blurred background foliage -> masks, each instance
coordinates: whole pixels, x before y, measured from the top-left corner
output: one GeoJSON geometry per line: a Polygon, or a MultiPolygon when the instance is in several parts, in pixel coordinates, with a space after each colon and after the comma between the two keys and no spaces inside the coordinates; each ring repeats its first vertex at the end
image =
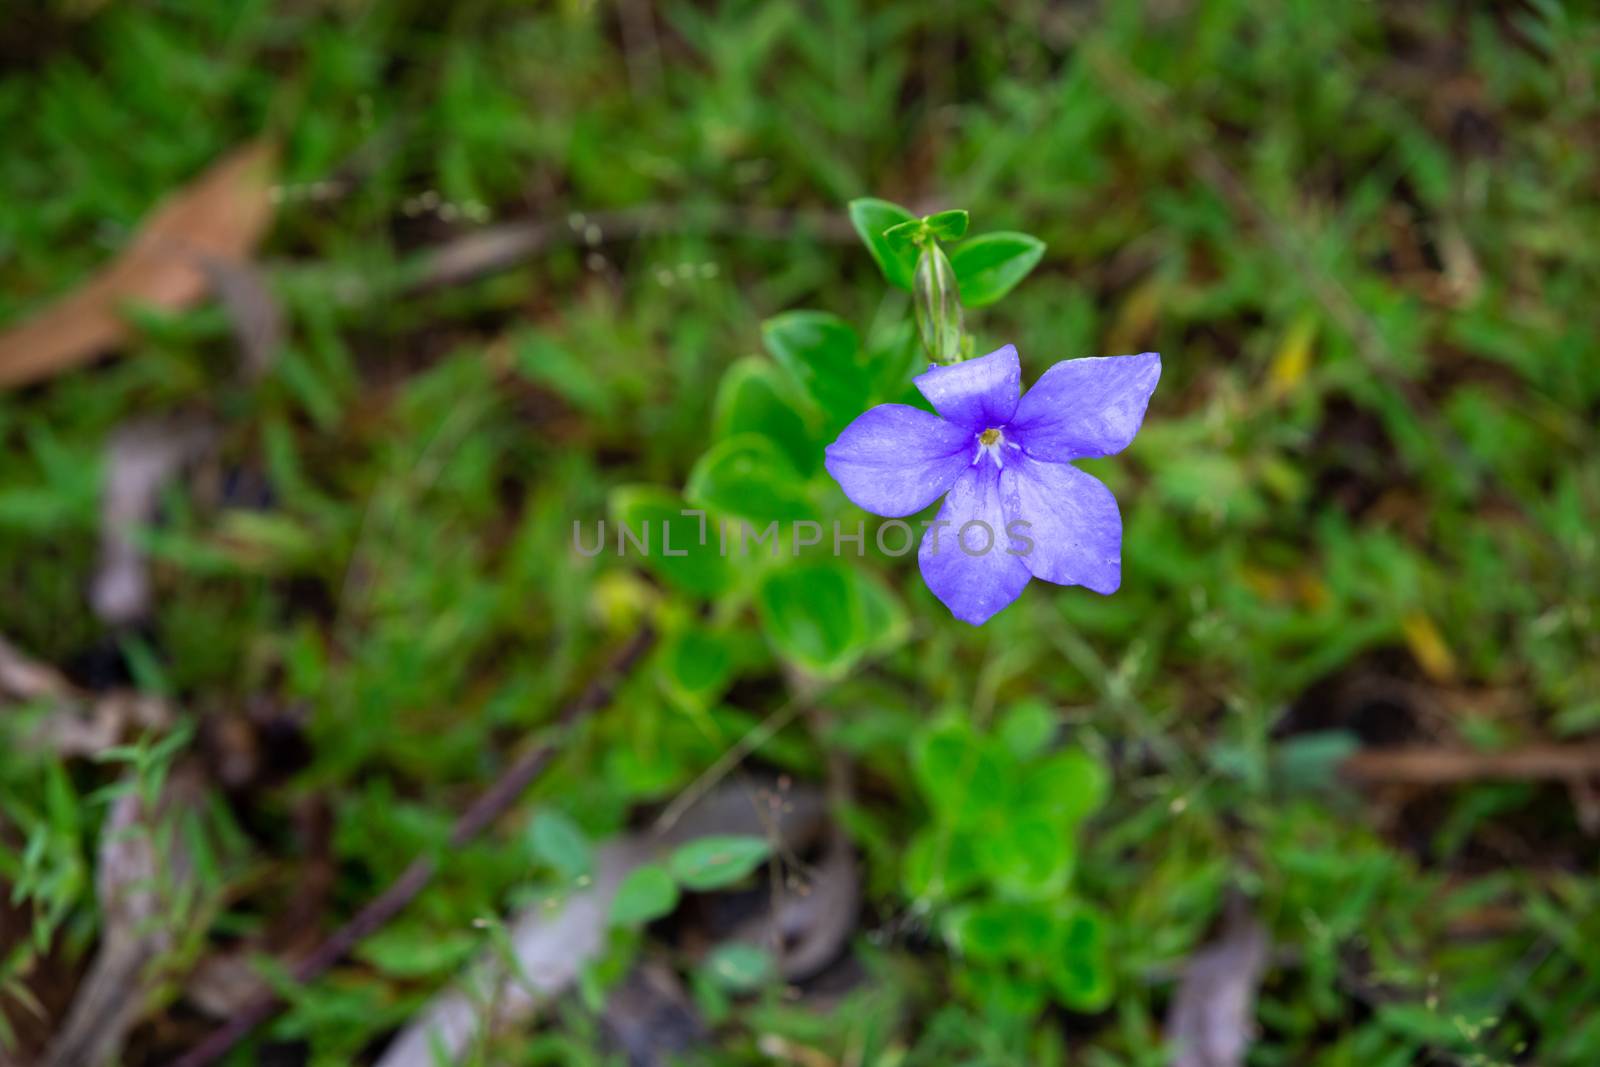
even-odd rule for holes
{"type": "Polygon", "coordinates": [[[595,1006],[633,958],[662,953],[692,984],[709,1031],[692,1062],[846,1064],[1163,1064],[1164,1018],[1185,965],[1242,902],[1273,940],[1254,1008],[1253,1064],[1600,1063],[1600,808],[1593,772],[1390,781],[1339,773],[1351,755],[1392,747],[1449,755],[1588,750],[1600,728],[1600,347],[1593,304],[1600,289],[1600,23],[1586,4],[1220,0],[1142,3],[510,2],[108,0],[26,8],[0,28],[0,323],[13,324],[115,255],[154,203],[239,145],[266,134],[280,146],[275,220],[258,262],[287,325],[272,372],[247,384],[237,372],[236,327],[220,307],[140,311],[120,357],[0,397],[0,635],[86,688],[134,687],[182,709],[171,730],[84,761],[25,744],[36,715],[8,712],[0,755],[0,879],[8,888],[3,1010],[12,1042],[37,1050],[59,1019],[105,921],[95,862],[115,783],[147,784],[187,750],[206,771],[199,887],[175,915],[169,979],[144,1004],[124,1062],[160,1063],[207,1031],[183,978],[222,946],[259,944],[301,895],[307,930],[332,930],[422,853],[439,853],[452,816],[646,618],[664,634],[652,657],[574,737],[516,817],[444,859],[435,883],[355,959],[300,992],[234,1063],[365,1063],[495,932],[481,923],[584,868],[584,849],[648,818],[766,721],[746,768],[828,786],[859,853],[863,881],[847,963],[796,993],[736,956],[708,983],[690,919],[622,924],[582,995],[474,1053],[492,1064],[602,1063],[595,1006]],[[1115,489],[1125,518],[1124,586],[1113,598],[1038,584],[981,631],[950,620],[905,557],[865,556],[680,561],[574,553],[572,524],[672,514],[684,497],[854,525],[860,518],[816,466],[836,424],[783,351],[782,315],[807,307],[840,317],[860,400],[899,398],[914,362],[906,294],[885,285],[844,210],[856,196],[971,211],[974,231],[1025,230],[1045,242],[1043,261],[1005,301],[966,314],[979,352],[1015,342],[1029,382],[1059,359],[1159,349],[1165,369],[1143,432],[1124,455],[1085,464],[1115,489]],[[137,627],[107,627],[88,608],[109,439],[130,418],[200,412],[221,428],[206,471],[168,487],[141,543],[152,559],[153,609],[137,627]],[[439,247],[514,224],[540,227],[525,256],[459,283],[432,278],[439,247]],[[535,809],[565,815],[559,829],[526,830],[535,809]]]}

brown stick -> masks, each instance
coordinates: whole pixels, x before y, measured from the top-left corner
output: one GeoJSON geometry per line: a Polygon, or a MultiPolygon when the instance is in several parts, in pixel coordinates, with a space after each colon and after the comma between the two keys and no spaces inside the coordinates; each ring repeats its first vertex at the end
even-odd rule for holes
{"type": "MultiPolygon", "coordinates": [[[[430,249],[419,252],[390,271],[373,274],[330,273],[323,265],[293,261],[268,262],[272,275],[303,275],[332,290],[343,303],[359,304],[466,283],[516,266],[552,248],[632,241],[667,234],[755,237],[783,240],[805,238],[823,242],[854,245],[859,241],[848,218],[837,212],[769,209],[748,206],[644,204],[620,210],[570,214],[566,217],[510,219],[474,229],[430,249]]],[[[907,206],[916,213],[934,209],[935,204],[915,202],[907,206]]]]}
{"type": "MultiPolygon", "coordinates": [[[[430,882],[438,867],[436,859],[421,855],[382,893],[290,971],[297,983],[310,982],[334,966],[360,942],[397,916],[430,882]]],[[[546,743],[531,749],[513,763],[454,823],[448,842],[456,849],[475,838],[514,803],[521,793],[538,778],[555,754],[555,743],[546,743]]],[[[619,682],[653,645],[655,634],[647,624],[620,650],[605,672],[562,712],[556,723],[564,733],[584,717],[608,704],[619,682]]],[[[174,1062],[173,1067],[206,1067],[222,1058],[242,1039],[281,1010],[283,1002],[273,995],[252,1003],[174,1062]]]]}
{"type": "Polygon", "coordinates": [[[808,232],[831,242],[854,243],[858,240],[849,220],[833,212],[798,212],[748,207],[677,207],[670,205],[642,205],[622,210],[573,215],[565,219],[536,219],[512,220],[474,230],[423,254],[416,275],[406,281],[408,289],[431,290],[472,280],[521,263],[554,246],[637,239],[677,232],[689,232],[707,235],[752,235],[781,239],[808,232]]]}
{"type": "Polygon", "coordinates": [[[1480,752],[1435,748],[1376,749],[1356,753],[1341,763],[1340,772],[1347,778],[1370,783],[1438,785],[1484,780],[1567,780],[1600,777],[1600,744],[1554,745],[1546,744],[1503,752],[1480,752]]]}

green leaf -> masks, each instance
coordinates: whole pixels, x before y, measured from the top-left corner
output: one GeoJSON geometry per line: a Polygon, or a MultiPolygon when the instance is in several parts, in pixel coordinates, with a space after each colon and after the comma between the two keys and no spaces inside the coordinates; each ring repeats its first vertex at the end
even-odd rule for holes
{"type": "MultiPolygon", "coordinates": [[[[976,966],[962,969],[953,976],[955,987],[987,1018],[1021,1020],[1038,1018],[1046,1008],[1050,994],[1049,985],[1042,980],[1017,973],[1014,966],[989,965],[985,967],[976,966]]],[[[1054,1062],[1062,1062],[1058,1056],[1054,1062]]]]}
{"type": "Polygon", "coordinates": [[[656,798],[681,786],[692,774],[681,753],[658,744],[631,744],[612,747],[604,756],[604,780],[609,785],[613,785],[626,797],[656,798]]]}
{"type": "Polygon", "coordinates": [[[281,513],[239,509],[228,509],[220,513],[217,519],[216,536],[227,543],[239,561],[242,570],[268,574],[289,572],[298,567],[306,567],[320,552],[320,539],[316,531],[299,519],[281,513]]]}
{"type": "Polygon", "coordinates": [[[480,939],[467,931],[443,931],[403,925],[382,931],[362,942],[356,951],[358,956],[386,975],[402,979],[415,979],[453,973],[478,949],[480,939]]]}
{"type": "Polygon", "coordinates": [[[1285,791],[1306,792],[1329,788],[1335,785],[1340,764],[1362,746],[1359,737],[1347,731],[1319,731],[1289,738],[1277,745],[1272,754],[1273,776],[1285,791]]]}
{"type": "Polygon", "coordinates": [[[1160,495],[1177,507],[1215,519],[1227,518],[1236,521],[1253,521],[1269,512],[1268,506],[1251,471],[1255,464],[1222,452],[1164,455],[1154,467],[1154,486],[1160,495]]]}
{"type": "Polygon", "coordinates": [[[1468,1039],[1462,1031],[1459,1018],[1441,1011],[1435,1006],[1420,1004],[1384,1004],[1378,1008],[1377,1019],[1382,1029],[1412,1041],[1437,1045],[1445,1049],[1464,1049],[1468,1047],[1468,1039]]]}
{"type": "Polygon", "coordinates": [[[770,847],[766,839],[751,835],[715,835],[698,839],[681,846],[673,852],[669,860],[669,866],[674,876],[684,887],[698,891],[717,889],[739,882],[753,872],[768,856],[770,847]]]}
{"type": "Polygon", "coordinates": [[[721,513],[763,523],[774,521],[787,522],[814,517],[814,512],[797,471],[772,439],[755,433],[743,433],[717,443],[697,461],[688,478],[685,495],[696,505],[721,513]]]}
{"type": "Polygon", "coordinates": [[[917,251],[928,230],[927,224],[923,220],[914,219],[891,227],[884,232],[883,237],[889,248],[896,254],[900,254],[908,250],[917,251]]]}
{"type": "Polygon", "coordinates": [[[929,805],[940,820],[953,825],[968,825],[1006,807],[1018,772],[1015,762],[989,738],[977,734],[966,720],[952,717],[940,720],[920,733],[912,742],[911,756],[914,778],[929,805]]]}
{"type": "Polygon", "coordinates": [[[923,220],[931,231],[941,240],[954,241],[961,239],[968,230],[969,213],[961,208],[939,212],[928,216],[923,220]]]}
{"type": "Polygon", "coordinates": [[[868,396],[868,375],[858,360],[860,342],[856,331],[842,319],[824,312],[801,310],[784,313],[767,320],[762,327],[764,345],[777,361],[816,402],[824,414],[830,435],[862,412],[868,396]]]}
{"type": "Polygon", "coordinates": [[[1068,829],[1094,811],[1105,801],[1109,788],[1109,777],[1101,764],[1086,753],[1075,749],[1058,752],[1028,770],[1022,780],[1016,802],[1017,808],[1051,821],[1057,826],[1068,829]]]}
{"type": "Polygon", "coordinates": [[[835,561],[796,564],[771,573],[760,588],[758,607],[764,631],[776,652],[790,662],[822,677],[838,677],[863,655],[902,640],[908,628],[901,606],[887,590],[859,571],[835,561]]]}
{"type": "Polygon", "coordinates": [[[526,379],[552,389],[583,413],[601,419],[609,417],[618,405],[618,390],[606,379],[601,366],[540,332],[525,330],[517,333],[512,340],[514,367],[526,379]]]}
{"type": "Polygon", "coordinates": [[[913,900],[925,899],[942,900],[958,897],[983,882],[983,872],[978,855],[978,838],[959,829],[938,826],[924,828],[914,834],[904,856],[903,883],[906,895],[913,900]]]}
{"type": "Polygon", "coordinates": [[[1078,1011],[1098,1011],[1111,1001],[1111,974],[1107,954],[1104,918],[1086,906],[1080,906],[1058,921],[1057,936],[1047,948],[1053,957],[1052,982],[1063,1004],[1078,1011]]]}
{"type": "Polygon", "coordinates": [[[630,871],[621,881],[611,907],[610,922],[614,925],[642,925],[669,914],[677,907],[679,890],[676,882],[666,869],[656,864],[645,864],[630,871]]]}
{"type": "Polygon", "coordinates": [[[851,569],[849,579],[854,587],[859,607],[859,626],[865,638],[865,650],[869,652],[882,652],[896,647],[902,643],[910,633],[910,624],[903,605],[889,588],[873,576],[851,569]]]}
{"type": "Polygon", "coordinates": [[[927,404],[912,382],[913,376],[928,368],[912,318],[906,315],[875,335],[875,341],[867,351],[865,361],[869,371],[871,386],[869,391],[873,397],[890,402],[927,404]]]}
{"type": "Polygon", "coordinates": [[[719,946],[708,955],[704,965],[707,976],[721,988],[731,993],[748,993],[764,985],[776,975],[776,968],[770,954],[758,946],[742,942],[732,941],[719,946]]]}
{"type": "Polygon", "coordinates": [[[852,223],[887,281],[897,288],[909,290],[916,257],[914,247],[907,252],[891,249],[883,236],[885,231],[896,225],[915,220],[915,216],[903,207],[881,199],[862,198],[851,201],[848,208],[852,223]]]}
{"type": "Polygon", "coordinates": [[[957,277],[961,299],[967,307],[980,307],[996,302],[1014,287],[1037,265],[1045,250],[1044,243],[1029,235],[1017,232],[996,232],[971,238],[952,250],[949,257],[957,277]]]}
{"type": "Polygon", "coordinates": [[[990,882],[1010,895],[1027,899],[1054,899],[1066,889],[1074,866],[1076,844],[1070,830],[1051,820],[1037,816],[1012,814],[989,820],[977,842],[981,869],[990,882]]]}
{"type": "Polygon", "coordinates": [[[720,439],[743,433],[761,433],[774,441],[802,476],[808,476],[815,470],[822,451],[813,437],[781,372],[769,362],[757,357],[745,357],[731,365],[720,382],[715,403],[714,435],[720,439]]]}
{"type": "Polygon", "coordinates": [[[764,630],[778,655],[817,674],[832,676],[842,673],[865,649],[853,600],[854,583],[845,567],[828,564],[804,564],[771,573],[759,592],[758,606],[764,630]]]}
{"type": "Polygon", "coordinates": [[[671,639],[662,650],[660,657],[660,676],[669,693],[681,704],[704,710],[711,706],[728,686],[734,670],[735,652],[731,642],[724,636],[697,626],[691,626],[671,639]]]}
{"type": "Polygon", "coordinates": [[[1013,705],[1002,716],[998,728],[998,735],[1003,744],[1019,759],[1028,759],[1039,753],[1049,742],[1057,728],[1056,716],[1042,701],[1028,699],[1013,705]]]}
{"type": "MultiPolygon", "coordinates": [[[[729,563],[719,554],[714,526],[706,519],[706,543],[701,545],[701,518],[680,513],[690,505],[676,494],[653,486],[624,486],[613,490],[610,496],[610,508],[613,524],[622,524],[636,536],[643,536],[648,531],[649,551],[641,554],[632,543],[625,542],[625,558],[636,560],[663,580],[690,594],[707,598],[716,596],[730,585],[731,575],[729,563]],[[663,540],[663,523],[668,536],[663,540]]],[[[619,531],[614,527],[607,530],[606,554],[616,554],[619,531]]],[[[584,530],[581,535],[586,546],[592,543],[593,530],[584,530]]]]}
{"type": "Polygon", "coordinates": [[[947,914],[943,923],[944,936],[954,949],[981,963],[995,963],[1016,959],[1030,959],[1038,954],[1042,946],[1048,946],[1057,932],[1054,917],[1041,906],[994,900],[989,900],[953,909],[947,914]]]}
{"type": "Polygon", "coordinates": [[[546,809],[536,815],[529,829],[529,842],[535,856],[567,880],[576,881],[592,873],[592,850],[588,839],[571,819],[559,811],[546,809]]]}

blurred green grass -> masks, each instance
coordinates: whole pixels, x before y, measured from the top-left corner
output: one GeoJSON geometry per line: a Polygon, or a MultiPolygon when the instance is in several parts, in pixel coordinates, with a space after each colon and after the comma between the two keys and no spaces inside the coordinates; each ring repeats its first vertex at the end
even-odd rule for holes
{"type": "MultiPolygon", "coordinates": [[[[1116,774],[1110,802],[1087,829],[1076,881],[1112,917],[1117,996],[1112,1011],[1052,1028],[1021,1027],[960,998],[962,960],[913,953],[893,937],[872,953],[874,979],[828,1034],[776,999],[744,1005],[719,1035],[719,1063],[759,1062],[754,1036],[778,1032],[880,1063],[1027,1062],[1156,1063],[1174,968],[1207,937],[1229,887],[1243,887],[1283,948],[1263,990],[1254,1063],[1595,1062],[1600,1056],[1600,907],[1592,842],[1560,787],[1508,782],[1366,798],[1320,781],[1331,760],[1315,735],[1492,748],[1592,736],[1600,726],[1599,351],[1593,306],[1600,283],[1599,21],[1581,4],[1084,4],[650,3],[642,39],[607,3],[112,3],[51,9],[0,33],[11,66],[0,78],[0,322],[9,323],[81,279],[118,248],[153,202],[233,147],[267,130],[283,142],[282,204],[264,260],[292,328],[277,371],[258,387],[238,383],[228,321],[217,309],[143,318],[137,339],[107,365],[0,399],[0,632],[44,661],[74,665],[123,640],[146,684],[205,717],[260,701],[305,710],[309,764],[232,815],[249,829],[218,883],[230,933],[259,928],[272,903],[257,886],[291,881],[304,859],[291,814],[309,796],[335,812],[333,910],[346,915],[440,837],[462,797],[582,679],[633,603],[653,596],[619,561],[570,553],[571,522],[604,517],[610,488],[633,482],[679,487],[703,448],[722,371],[760,348],[760,321],[797,305],[827,309],[880,336],[908,314],[839,221],[856,195],[970,209],[976,229],[1022,228],[1048,243],[1042,266],[1002,305],[967,316],[980,350],[1016,342],[1029,380],[1060,358],[1159,349],[1165,368],[1144,432],[1124,457],[1091,465],[1119,494],[1126,524],[1124,588],[1112,599],[1037,586],[981,632],[950,622],[905,561],[881,567],[917,619],[913,641],[826,698],[871,787],[858,812],[870,908],[884,923],[906,909],[899,845],[926,813],[907,775],[904,733],[943,708],[983,720],[1023,699],[1044,701],[1116,774]],[[104,441],[130,416],[198,408],[223,418],[225,468],[270,486],[271,510],[173,491],[152,547],[159,607],[148,632],[108,636],[87,611],[104,441]],[[422,251],[482,225],[600,213],[617,222],[588,241],[583,220],[531,260],[477,282],[389,299],[342,300],[340,280],[387,279],[422,251]]],[[[539,792],[603,837],[637,805],[670,797],[773,706],[769,695],[688,717],[645,676],[584,735],[539,792]]],[[[308,1042],[316,1063],[349,1063],[451,973],[448,959],[423,982],[368,963],[318,985],[273,1032],[308,1042]]],[[[67,783],[51,889],[79,951],[93,932],[94,768],[59,769],[10,751],[0,761],[0,813],[14,827],[36,827],[47,782],[67,783]]],[[[417,941],[460,934],[526,881],[527,856],[494,841],[463,850],[395,930],[417,941]]],[[[498,1062],[588,1062],[583,1022],[498,1062]]],[[[783,733],[765,757],[814,778],[823,748],[799,729],[783,733]]]]}

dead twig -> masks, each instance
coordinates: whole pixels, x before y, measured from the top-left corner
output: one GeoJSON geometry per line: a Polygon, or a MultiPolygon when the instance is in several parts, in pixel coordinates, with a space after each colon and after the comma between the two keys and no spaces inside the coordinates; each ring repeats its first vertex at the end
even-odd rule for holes
{"type": "Polygon", "coordinates": [[[1476,781],[1570,780],[1600,777],[1600,744],[1556,745],[1544,744],[1503,752],[1479,752],[1430,747],[1372,749],[1353,754],[1340,765],[1340,773],[1348,779],[1365,783],[1443,785],[1476,781]]]}
{"type": "MultiPolygon", "coordinates": [[[[383,927],[399,913],[427,886],[438,869],[438,861],[430,856],[418,856],[389,887],[290,971],[295,981],[303,984],[319,977],[347,955],[361,941],[383,927]]],[[[455,821],[447,846],[455,850],[474,839],[511,806],[542,773],[557,752],[556,741],[535,746],[517,760],[455,821]]],[[[563,735],[586,716],[609,704],[620,682],[654,644],[655,633],[647,624],[620,650],[606,670],[574,701],[563,710],[555,724],[563,735]]],[[[241,1039],[280,1011],[283,1003],[276,997],[264,997],[241,1010],[231,1021],[213,1032],[175,1062],[172,1067],[205,1067],[222,1059],[241,1039]]]]}
{"type": "Polygon", "coordinates": [[[54,668],[34,660],[0,637],[0,702],[7,700],[26,702],[41,700],[62,701],[73,699],[77,694],[69,682],[54,668]]]}
{"type": "Polygon", "coordinates": [[[276,362],[286,334],[284,314],[259,265],[245,260],[231,260],[206,255],[197,261],[229,318],[240,350],[243,377],[250,382],[260,381],[276,362]]]}
{"type": "Polygon", "coordinates": [[[151,582],[143,547],[137,538],[141,529],[156,518],[161,491],[179,470],[209,452],[218,435],[212,424],[195,416],[136,420],[119,427],[106,446],[107,474],[101,509],[101,536],[100,559],[91,590],[91,606],[100,620],[116,626],[131,623],[147,616],[152,606],[151,582]]]}
{"type": "Polygon", "coordinates": [[[162,699],[130,690],[118,690],[98,695],[82,692],[54,668],[31,658],[0,636],[0,710],[8,710],[16,706],[37,705],[48,710],[29,729],[21,741],[26,747],[68,758],[95,756],[140,731],[165,732],[175,718],[171,709],[162,699]]]}
{"type": "Polygon", "coordinates": [[[423,254],[406,288],[428,290],[465,282],[515,265],[553,247],[576,244],[595,246],[608,241],[631,241],[664,234],[742,235],[778,239],[809,233],[833,243],[855,243],[858,239],[847,218],[834,212],[801,212],[743,206],[702,208],[664,204],[646,205],[621,210],[591,213],[574,212],[563,219],[509,221],[476,230],[423,254]]]}
{"type": "Polygon", "coordinates": [[[645,204],[623,209],[507,220],[486,225],[414,254],[385,272],[350,274],[309,262],[293,261],[268,264],[271,273],[291,284],[313,285],[332,294],[345,305],[358,305],[411,293],[423,293],[468,283],[519,265],[551,249],[575,246],[595,249],[606,243],[636,241],[667,234],[752,237],[775,240],[805,237],[836,244],[854,244],[859,240],[843,213],[770,209],[750,206],[645,204]]]}

